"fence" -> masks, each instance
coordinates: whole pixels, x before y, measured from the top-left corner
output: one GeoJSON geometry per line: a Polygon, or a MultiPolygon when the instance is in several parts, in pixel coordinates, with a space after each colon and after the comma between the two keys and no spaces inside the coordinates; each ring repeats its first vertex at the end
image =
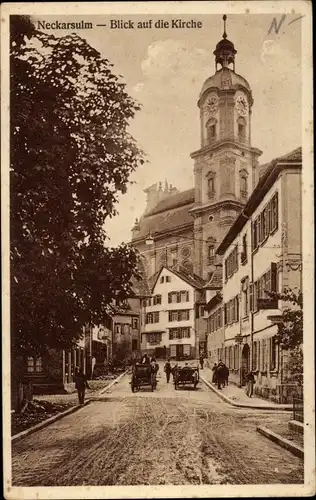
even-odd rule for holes
{"type": "Polygon", "coordinates": [[[301,398],[294,397],[293,400],[293,420],[298,421],[302,423],[304,422],[303,403],[303,399],[301,398]]]}

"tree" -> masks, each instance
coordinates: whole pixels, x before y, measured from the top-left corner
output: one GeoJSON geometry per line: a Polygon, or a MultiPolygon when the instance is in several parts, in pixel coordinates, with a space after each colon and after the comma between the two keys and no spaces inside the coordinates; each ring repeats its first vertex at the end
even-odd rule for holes
{"type": "Polygon", "coordinates": [[[117,195],[126,191],[130,174],[144,161],[142,152],[128,132],[129,123],[139,109],[138,104],[125,92],[125,86],[112,71],[112,65],[84,40],[75,34],[60,38],[37,31],[28,17],[10,16],[11,51],[10,55],[11,73],[11,159],[10,199],[11,217],[10,223],[11,241],[11,326],[12,360],[17,355],[41,353],[48,348],[71,348],[81,335],[83,324],[100,322],[113,298],[123,299],[130,295],[133,277],[137,275],[137,257],[132,247],[123,244],[116,248],[106,247],[105,221],[116,214],[117,195]]]}
{"type": "Polygon", "coordinates": [[[267,294],[272,298],[291,304],[292,307],[285,307],[282,312],[282,316],[281,320],[278,324],[278,332],[276,338],[277,343],[278,343],[283,351],[287,351],[289,355],[287,367],[290,373],[291,379],[302,385],[303,381],[303,353],[302,349],[303,339],[303,294],[299,291],[295,291],[286,287],[282,293],[266,291],[267,294]]]}

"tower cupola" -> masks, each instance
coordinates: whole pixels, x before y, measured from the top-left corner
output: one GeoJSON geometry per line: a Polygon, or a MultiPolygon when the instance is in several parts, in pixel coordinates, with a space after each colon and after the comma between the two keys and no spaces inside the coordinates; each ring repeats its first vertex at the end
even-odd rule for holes
{"type": "Polygon", "coordinates": [[[227,39],[226,26],[226,22],[227,16],[225,15],[223,16],[224,24],[224,32],[221,40],[217,43],[215,51],[213,53],[215,56],[215,70],[217,71],[218,64],[220,64],[222,68],[227,68],[231,63],[233,66],[233,71],[235,71],[235,55],[237,52],[234,47],[234,45],[231,41],[227,39]]]}

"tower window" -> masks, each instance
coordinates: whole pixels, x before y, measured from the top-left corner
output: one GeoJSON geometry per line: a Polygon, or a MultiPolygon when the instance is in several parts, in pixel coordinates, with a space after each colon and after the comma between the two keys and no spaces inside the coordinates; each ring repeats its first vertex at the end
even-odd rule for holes
{"type": "Polygon", "coordinates": [[[215,194],[215,172],[211,171],[207,174],[207,180],[208,198],[210,199],[214,198],[215,194]]]}
{"type": "Polygon", "coordinates": [[[208,248],[208,263],[212,265],[213,263],[214,265],[215,252],[214,247],[215,246],[211,245],[208,248]]]}
{"type": "Polygon", "coordinates": [[[248,173],[246,169],[247,168],[242,168],[240,172],[240,195],[241,199],[247,199],[248,197],[248,182],[247,177],[248,179],[248,173]]]}
{"type": "Polygon", "coordinates": [[[245,119],[240,117],[238,120],[238,137],[239,141],[244,142],[246,138],[246,123],[245,119]]]}
{"type": "Polygon", "coordinates": [[[207,142],[210,143],[214,142],[216,139],[216,120],[213,118],[208,121],[206,125],[207,129],[207,142]]]}

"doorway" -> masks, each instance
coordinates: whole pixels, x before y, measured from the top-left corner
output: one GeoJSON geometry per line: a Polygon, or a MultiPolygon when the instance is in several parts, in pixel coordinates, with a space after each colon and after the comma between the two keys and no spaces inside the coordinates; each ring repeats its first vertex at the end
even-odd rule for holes
{"type": "Polygon", "coordinates": [[[176,360],[182,360],[184,356],[183,347],[183,345],[177,345],[176,348],[176,360]]]}

